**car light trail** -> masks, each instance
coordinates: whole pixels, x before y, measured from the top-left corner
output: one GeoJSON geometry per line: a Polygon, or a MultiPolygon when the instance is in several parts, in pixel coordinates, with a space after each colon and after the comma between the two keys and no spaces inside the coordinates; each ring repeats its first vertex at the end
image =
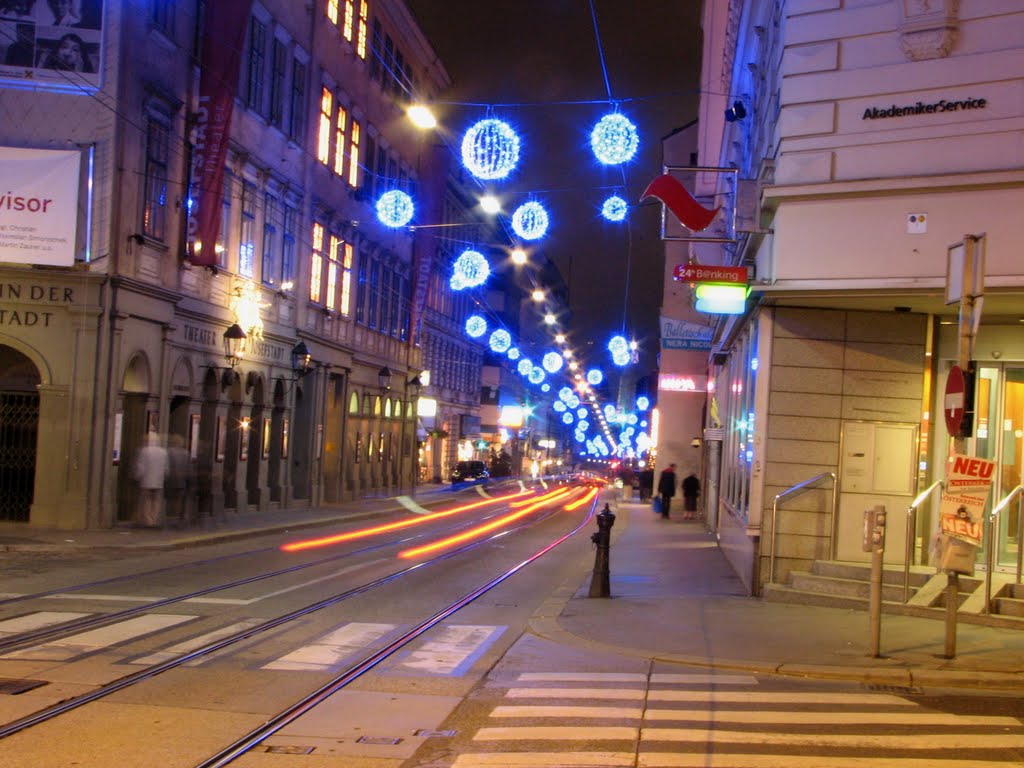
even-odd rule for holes
{"type": "Polygon", "coordinates": [[[281,545],[280,550],[287,552],[293,552],[322,547],[410,527],[453,515],[462,512],[520,497],[533,494],[533,490],[525,490],[519,492],[489,499],[393,523],[385,524],[320,538],[297,541],[281,545]]]}
{"type": "Polygon", "coordinates": [[[587,503],[596,496],[598,492],[598,488],[591,488],[584,496],[576,501],[566,505],[564,509],[567,511],[573,511],[587,503]]]}
{"type": "Polygon", "coordinates": [[[516,502],[512,502],[509,506],[513,509],[541,502],[551,501],[565,495],[570,492],[571,488],[567,487],[561,487],[555,490],[534,498],[516,502]]]}
{"type": "Polygon", "coordinates": [[[567,487],[527,502],[529,505],[507,515],[461,533],[424,545],[399,552],[398,557],[405,559],[412,558],[460,544],[502,527],[510,523],[523,518],[539,509],[544,508],[571,491],[567,487]]]}

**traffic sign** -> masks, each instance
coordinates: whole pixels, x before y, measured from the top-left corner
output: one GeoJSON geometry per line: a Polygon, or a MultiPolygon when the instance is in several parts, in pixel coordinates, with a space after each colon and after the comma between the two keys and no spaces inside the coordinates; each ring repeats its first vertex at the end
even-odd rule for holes
{"type": "Polygon", "coordinates": [[[959,436],[964,419],[966,398],[966,386],[965,379],[962,369],[955,365],[950,369],[947,379],[944,398],[944,415],[948,433],[953,437],[959,436]]]}

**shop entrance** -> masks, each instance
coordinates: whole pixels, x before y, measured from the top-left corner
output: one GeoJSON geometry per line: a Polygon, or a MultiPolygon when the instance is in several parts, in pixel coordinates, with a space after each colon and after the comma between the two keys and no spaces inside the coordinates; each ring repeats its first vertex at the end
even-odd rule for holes
{"type": "Polygon", "coordinates": [[[41,381],[38,369],[30,359],[11,347],[0,345],[0,490],[0,520],[22,522],[29,520],[34,491],[39,413],[39,398],[38,387],[41,381]]]}
{"type": "MultiPolygon", "coordinates": [[[[1024,364],[1018,363],[979,365],[976,382],[976,408],[974,429],[975,455],[995,460],[996,476],[986,510],[986,516],[996,504],[1022,482],[1024,474],[1024,364]]],[[[1015,566],[1020,539],[1018,508],[1014,502],[1003,511],[997,527],[995,561],[1000,566],[1015,566]]],[[[985,542],[987,548],[991,542],[985,542]]]]}

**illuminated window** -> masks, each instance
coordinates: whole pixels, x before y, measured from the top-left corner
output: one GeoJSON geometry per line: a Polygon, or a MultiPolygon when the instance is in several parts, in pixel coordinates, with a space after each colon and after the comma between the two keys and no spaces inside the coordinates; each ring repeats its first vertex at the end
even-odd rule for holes
{"type": "Polygon", "coordinates": [[[337,118],[335,128],[335,146],[334,173],[339,176],[343,176],[345,137],[348,119],[346,109],[342,106],[338,106],[336,114],[337,118]]]}
{"type": "Polygon", "coordinates": [[[327,267],[327,284],[325,300],[325,306],[332,310],[336,309],[337,301],[337,292],[339,268],[339,264],[337,260],[337,255],[342,244],[339,238],[331,234],[330,241],[330,247],[326,255],[327,267]]]}
{"type": "Polygon", "coordinates": [[[369,6],[368,0],[361,0],[360,7],[358,25],[358,36],[356,44],[356,51],[358,56],[362,59],[366,60],[367,48],[367,36],[368,28],[369,6]]]}
{"type": "Polygon", "coordinates": [[[281,274],[282,283],[293,283],[295,276],[295,264],[298,210],[285,204],[283,218],[282,255],[281,274]]]}
{"type": "Polygon", "coordinates": [[[342,29],[343,35],[345,39],[351,42],[353,38],[353,33],[355,17],[355,7],[357,0],[345,0],[345,10],[344,21],[342,29]]]}
{"type": "Polygon", "coordinates": [[[341,245],[342,251],[341,257],[342,271],[341,297],[339,310],[343,315],[348,316],[351,310],[351,299],[352,277],[354,250],[353,245],[344,241],[341,245]]]}
{"type": "Polygon", "coordinates": [[[326,8],[328,19],[337,26],[339,18],[339,0],[327,0],[327,8],[326,8]]]}
{"type": "Polygon", "coordinates": [[[351,126],[349,161],[349,173],[348,182],[351,187],[358,187],[360,183],[360,153],[361,127],[358,121],[353,120],[351,126]]]}
{"type": "Polygon", "coordinates": [[[312,243],[309,300],[317,303],[321,302],[324,233],[324,229],[321,224],[313,222],[312,243]]]}
{"type": "Polygon", "coordinates": [[[166,124],[150,117],[146,126],[146,160],[144,186],[143,215],[143,232],[146,236],[163,241],[166,235],[166,204],[168,164],[169,130],[166,124]]]}
{"type": "Polygon", "coordinates": [[[333,109],[333,97],[331,93],[327,88],[323,88],[321,99],[320,122],[318,140],[318,150],[317,155],[319,162],[327,166],[329,162],[331,139],[331,120],[333,109]]]}
{"type": "Polygon", "coordinates": [[[243,181],[242,186],[241,211],[238,274],[249,278],[253,277],[255,264],[255,242],[256,187],[251,182],[243,181]]]}

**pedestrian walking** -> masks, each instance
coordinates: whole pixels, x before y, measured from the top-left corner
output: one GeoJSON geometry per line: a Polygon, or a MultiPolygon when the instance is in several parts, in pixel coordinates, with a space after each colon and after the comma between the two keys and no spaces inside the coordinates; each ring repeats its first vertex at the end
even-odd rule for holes
{"type": "Polygon", "coordinates": [[[698,498],[700,494],[700,482],[695,473],[691,470],[687,476],[682,480],[681,487],[684,500],[684,519],[695,519],[696,517],[698,498]]]}
{"type": "Polygon", "coordinates": [[[162,446],[156,433],[148,433],[145,446],[138,452],[134,469],[134,475],[139,487],[138,514],[138,523],[145,527],[159,527],[161,522],[161,512],[164,486],[168,468],[167,450],[162,446]]]}
{"type": "Polygon", "coordinates": [[[670,517],[670,509],[671,501],[676,492],[676,476],[675,472],[676,466],[673,462],[659,475],[658,492],[661,498],[661,512],[662,518],[667,519],[670,517]]]}
{"type": "Polygon", "coordinates": [[[183,439],[180,435],[171,435],[168,442],[168,464],[165,487],[166,499],[166,509],[168,519],[175,519],[182,527],[190,524],[191,520],[189,499],[193,485],[191,475],[191,461],[183,439]]]}

